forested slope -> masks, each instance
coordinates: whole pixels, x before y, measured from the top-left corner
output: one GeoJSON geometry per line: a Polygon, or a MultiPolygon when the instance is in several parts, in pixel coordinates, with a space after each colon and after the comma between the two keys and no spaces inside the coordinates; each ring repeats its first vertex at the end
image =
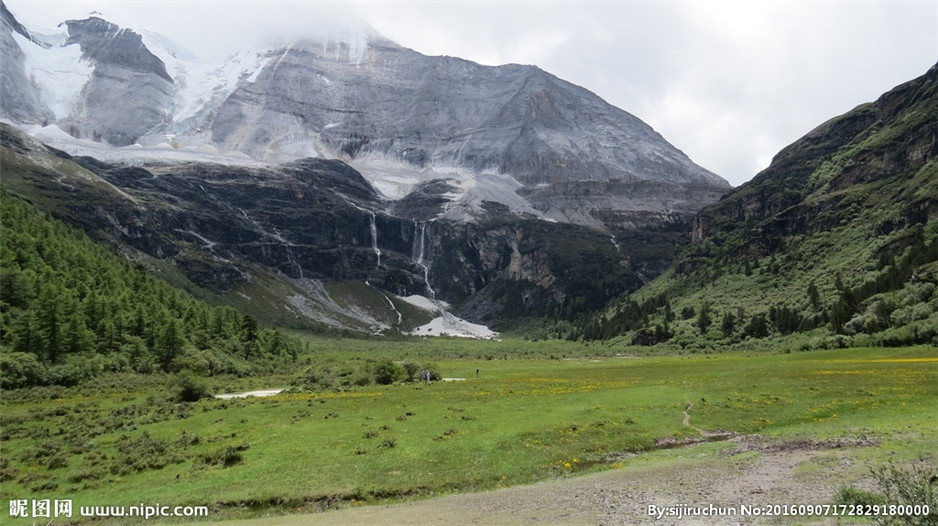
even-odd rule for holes
{"type": "Polygon", "coordinates": [[[198,374],[242,373],[296,358],[300,343],[278,331],[260,327],[254,319],[228,307],[213,307],[151,276],[145,268],[122,259],[88,239],[84,233],[43,215],[26,202],[0,191],[2,228],[0,243],[0,387],[7,388],[40,384],[74,384],[104,371],[171,372],[186,370],[198,374]]]}

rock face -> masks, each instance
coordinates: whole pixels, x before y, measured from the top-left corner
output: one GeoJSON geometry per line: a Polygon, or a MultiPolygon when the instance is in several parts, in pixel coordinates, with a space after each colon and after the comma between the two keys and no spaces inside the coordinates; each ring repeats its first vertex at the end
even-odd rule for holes
{"type": "MultiPolygon", "coordinates": [[[[13,39],[14,32],[28,34],[10,13],[2,33],[5,83],[4,114],[15,122],[56,124],[73,137],[114,145],[173,143],[175,157],[187,154],[197,159],[207,148],[225,155],[239,155],[274,164],[311,157],[341,159],[352,165],[387,198],[399,200],[416,191],[422,218],[471,221],[487,215],[485,202],[499,202],[517,215],[586,225],[605,232],[688,221],[696,211],[730,189],[726,181],[696,165],[637,117],[610,105],[592,93],[530,65],[483,66],[459,58],[426,56],[368,32],[348,38],[298,41],[288,46],[235,55],[227,64],[199,65],[163,39],[139,34],[96,17],[62,23],[66,34],[57,40],[13,39]],[[28,79],[39,69],[31,61],[78,47],[82,53],[75,61],[92,70],[38,90],[28,79]]],[[[68,151],[75,145],[52,143],[68,151]]],[[[64,67],[60,56],[52,69],[64,67]]]]}
{"type": "Polygon", "coordinates": [[[0,2],[0,54],[3,66],[0,70],[0,115],[17,122],[32,124],[43,122],[51,116],[48,109],[43,107],[37,88],[25,72],[24,65],[27,56],[17,43],[13,36],[16,33],[39,47],[39,42],[34,40],[26,28],[19,23],[2,2],[0,2]]]}
{"type": "Polygon", "coordinates": [[[172,109],[173,93],[173,80],[167,72],[164,63],[147,49],[140,35],[99,18],[94,17],[84,20],[72,20],[65,22],[69,35],[65,45],[80,45],[83,59],[95,65],[89,83],[84,86],[80,105],[74,114],[63,122],[71,134],[105,141],[113,146],[125,146],[135,143],[140,137],[169,122],[172,109]]]}
{"type": "Polygon", "coordinates": [[[495,324],[528,316],[575,317],[634,289],[669,266],[695,212],[730,189],[726,181],[696,165],[642,121],[593,94],[530,65],[484,66],[456,58],[426,56],[371,33],[349,38],[299,41],[285,47],[240,53],[224,64],[198,64],[164,39],[117,26],[98,17],[63,22],[61,35],[35,38],[4,7],[0,41],[3,64],[2,116],[44,138],[53,149],[5,126],[4,184],[52,213],[135,258],[142,257],[170,279],[220,295],[231,304],[247,301],[252,309],[289,310],[298,316],[344,326],[358,310],[328,295],[329,284],[359,283],[355,292],[395,308],[387,293],[424,296],[447,301],[471,320],[495,324]],[[208,155],[226,164],[204,163],[208,155]]]}
{"type": "MultiPolygon", "coordinates": [[[[43,205],[43,209],[124,251],[138,252],[176,269],[191,284],[225,297],[242,295],[254,297],[260,275],[308,292],[326,282],[367,282],[374,288],[400,296],[421,295],[449,302],[466,317],[498,326],[519,317],[566,313],[572,315],[601,307],[608,299],[633,290],[669,264],[677,245],[677,233],[659,232],[616,239],[582,226],[520,218],[494,205],[483,222],[405,219],[386,213],[387,204],[360,174],[341,160],[305,159],[266,168],[235,167],[198,163],[143,168],[109,164],[47,148],[4,124],[1,144],[6,159],[15,159],[4,171],[4,184],[15,193],[43,205]]],[[[290,298],[268,298],[281,308],[290,298]]]]}
{"type": "Polygon", "coordinates": [[[1,76],[3,89],[0,114],[17,123],[30,124],[57,125],[72,136],[119,146],[131,145],[147,134],[160,133],[172,119],[174,90],[174,83],[161,59],[149,51],[140,35],[97,17],[62,22],[68,34],[45,40],[33,35],[17,21],[4,5],[1,9],[3,22],[0,31],[0,55],[3,65],[1,76]],[[43,77],[44,86],[37,85],[36,77],[43,77]],[[72,53],[71,49],[77,47],[81,53],[72,53]]]}
{"type": "MultiPolygon", "coordinates": [[[[276,159],[286,152],[297,151],[312,140],[320,155],[344,158],[367,174],[375,159],[422,174],[451,170],[474,174],[491,173],[508,175],[520,184],[517,193],[545,217],[567,222],[614,226],[634,224],[610,220],[616,212],[626,210],[649,224],[671,213],[685,218],[729,189],[724,180],[699,167],[639,119],[608,104],[595,95],[532,66],[512,65],[489,67],[450,57],[428,57],[373,35],[355,46],[335,42],[305,43],[274,52],[252,82],[244,82],[220,107],[212,124],[212,140],[227,149],[247,152],[255,158],[276,159]],[[592,200],[593,195],[608,196],[612,189],[611,199],[592,200]]],[[[379,178],[381,168],[371,168],[379,178]]]]}
{"type": "Polygon", "coordinates": [[[864,204],[872,198],[889,202],[888,209],[881,204],[878,216],[892,216],[884,222],[881,233],[935,220],[938,215],[938,194],[923,191],[934,184],[934,161],[938,153],[938,130],[935,126],[938,112],[938,67],[932,67],[927,73],[884,94],[877,101],[862,105],[821,125],[777,154],[768,168],[717,203],[701,211],[694,223],[692,234],[695,241],[702,241],[719,233],[733,231],[748,239],[739,249],[738,256],[754,258],[763,256],[778,248],[784,239],[797,235],[811,235],[825,231],[870,212],[864,204]],[[896,206],[894,213],[885,213],[896,206]]]}

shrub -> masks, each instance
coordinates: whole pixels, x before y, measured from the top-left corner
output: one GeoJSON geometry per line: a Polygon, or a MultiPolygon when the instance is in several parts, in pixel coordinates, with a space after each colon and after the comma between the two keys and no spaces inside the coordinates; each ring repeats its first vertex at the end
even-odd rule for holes
{"type": "Polygon", "coordinates": [[[47,468],[50,470],[64,468],[68,466],[68,458],[64,453],[59,453],[49,458],[47,465],[47,468]]]}
{"type": "Polygon", "coordinates": [[[14,389],[27,386],[40,385],[42,382],[44,368],[40,363],[36,355],[32,353],[14,352],[9,353],[5,352],[0,355],[0,389],[14,389]]]}
{"type": "Polygon", "coordinates": [[[401,366],[389,361],[384,361],[376,364],[374,371],[374,379],[377,384],[383,385],[387,385],[407,380],[407,371],[401,366]]]}
{"type": "Polygon", "coordinates": [[[850,486],[846,486],[840,488],[834,497],[833,501],[835,505],[855,506],[870,506],[886,504],[886,497],[880,493],[860,489],[850,486]]]}
{"type": "Polygon", "coordinates": [[[210,465],[215,465],[220,464],[226,467],[231,467],[243,461],[243,456],[241,452],[249,449],[249,445],[245,444],[237,444],[235,445],[229,444],[208,454],[202,456],[203,462],[210,465]]]}
{"type": "Polygon", "coordinates": [[[405,371],[407,376],[407,380],[413,380],[417,378],[418,372],[422,369],[419,363],[410,360],[406,360],[401,365],[405,371]]]}
{"type": "Polygon", "coordinates": [[[938,468],[922,464],[918,464],[905,468],[890,463],[873,470],[873,474],[889,505],[918,506],[927,506],[930,510],[927,516],[902,516],[898,518],[908,524],[938,526],[938,468]]]}
{"type": "Polygon", "coordinates": [[[174,399],[178,402],[194,402],[204,398],[208,398],[212,396],[212,392],[209,384],[207,380],[193,376],[189,374],[182,373],[175,376],[171,381],[171,386],[174,399]]]}
{"type": "Polygon", "coordinates": [[[158,470],[168,465],[183,462],[183,456],[177,452],[178,444],[168,440],[153,437],[145,430],[143,433],[136,437],[124,435],[118,438],[116,445],[118,451],[110,463],[110,473],[117,475],[124,475],[151,470],[158,470]]]}

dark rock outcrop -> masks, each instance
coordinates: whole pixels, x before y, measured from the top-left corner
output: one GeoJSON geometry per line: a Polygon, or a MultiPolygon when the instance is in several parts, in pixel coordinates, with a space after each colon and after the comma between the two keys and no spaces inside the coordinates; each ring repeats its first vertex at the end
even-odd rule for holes
{"type": "Polygon", "coordinates": [[[251,283],[260,268],[286,282],[329,281],[362,281],[399,296],[422,295],[450,302],[474,320],[499,325],[520,317],[571,314],[599,308],[609,299],[633,290],[669,264],[678,244],[678,233],[661,232],[610,241],[609,236],[582,226],[519,218],[492,205],[486,220],[476,223],[403,218],[386,213],[387,205],[357,171],[340,161],[306,159],[262,169],[194,163],[185,165],[138,167],[119,166],[52,151],[4,125],[2,146],[13,155],[36,161],[36,171],[12,170],[4,174],[4,183],[19,195],[31,196],[58,217],[115,246],[132,248],[173,266],[193,284],[217,294],[227,294],[251,283]],[[57,169],[42,168],[53,155],[60,158],[57,169]]]}

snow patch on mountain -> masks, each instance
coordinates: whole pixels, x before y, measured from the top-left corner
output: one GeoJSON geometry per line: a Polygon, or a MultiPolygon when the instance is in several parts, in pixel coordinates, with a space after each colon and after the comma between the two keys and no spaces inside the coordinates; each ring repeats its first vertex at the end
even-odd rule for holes
{"type": "Polygon", "coordinates": [[[500,334],[485,326],[469,322],[448,312],[449,307],[447,303],[437,300],[432,300],[422,295],[413,295],[398,298],[426,311],[441,314],[428,323],[414,329],[410,334],[421,336],[445,336],[481,339],[496,339],[500,334]]]}
{"type": "MultiPolygon", "coordinates": [[[[75,108],[83,88],[88,82],[94,69],[93,65],[81,59],[82,52],[78,46],[69,46],[65,47],[55,46],[46,49],[17,33],[13,33],[14,38],[26,56],[25,67],[27,76],[31,78],[41,92],[41,99],[57,119],[68,117],[75,108]]],[[[45,37],[39,36],[43,41],[64,42],[66,35],[60,34],[45,37]]]]}
{"type": "Polygon", "coordinates": [[[449,304],[439,300],[433,300],[421,295],[411,295],[404,297],[397,297],[400,299],[410,304],[427,311],[437,313],[449,308],[449,304]]]}
{"type": "Polygon", "coordinates": [[[491,330],[487,326],[472,323],[457,317],[451,315],[447,315],[436,318],[429,323],[419,327],[409,334],[420,336],[446,336],[479,339],[493,339],[497,338],[499,334],[491,330]]]}
{"type": "Polygon", "coordinates": [[[171,127],[172,134],[181,134],[193,131],[199,134],[202,122],[243,82],[253,82],[269,59],[268,52],[264,50],[242,50],[232,55],[221,65],[215,62],[204,61],[185,48],[164,36],[144,30],[141,34],[147,48],[164,63],[167,71],[174,81],[174,108],[172,114],[173,121],[171,127]]]}
{"type": "Polygon", "coordinates": [[[78,139],[68,134],[57,125],[41,126],[17,125],[24,131],[35,139],[76,156],[89,156],[107,162],[126,164],[140,164],[153,163],[158,164],[173,163],[202,162],[228,165],[261,167],[267,164],[252,159],[246,155],[235,152],[222,152],[209,143],[198,144],[185,148],[177,148],[168,141],[146,145],[136,144],[123,147],[115,147],[107,144],[86,139],[78,139]]]}
{"type": "Polygon", "coordinates": [[[376,156],[349,160],[350,165],[360,172],[376,190],[389,199],[398,200],[407,196],[420,184],[435,180],[445,180],[457,190],[440,195],[449,201],[437,218],[458,221],[466,221],[483,214],[483,202],[488,201],[502,203],[514,212],[520,214],[529,214],[534,217],[551,220],[533,207],[530,202],[515,191],[524,186],[508,174],[498,174],[493,171],[478,173],[463,167],[448,166],[436,166],[420,168],[398,161],[376,156]]]}
{"type": "Polygon", "coordinates": [[[473,174],[467,173],[452,181],[459,190],[443,195],[450,200],[440,218],[458,221],[466,221],[479,216],[484,212],[483,203],[487,201],[501,203],[517,214],[527,214],[543,220],[550,220],[544,214],[536,209],[524,198],[515,191],[524,186],[512,177],[506,174],[485,173],[473,174]]]}

